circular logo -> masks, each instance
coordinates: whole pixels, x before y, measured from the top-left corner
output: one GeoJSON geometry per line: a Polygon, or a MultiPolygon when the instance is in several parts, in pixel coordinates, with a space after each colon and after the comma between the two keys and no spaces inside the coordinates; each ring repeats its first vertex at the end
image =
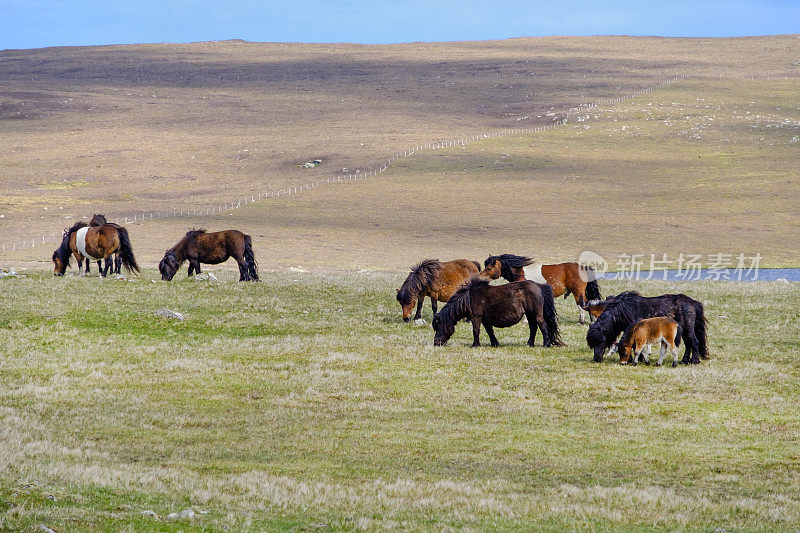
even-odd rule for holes
{"type": "Polygon", "coordinates": [[[580,272],[581,279],[585,282],[589,282],[594,281],[601,277],[608,269],[608,263],[600,254],[590,251],[584,251],[579,256],[578,263],[581,267],[580,272]]]}

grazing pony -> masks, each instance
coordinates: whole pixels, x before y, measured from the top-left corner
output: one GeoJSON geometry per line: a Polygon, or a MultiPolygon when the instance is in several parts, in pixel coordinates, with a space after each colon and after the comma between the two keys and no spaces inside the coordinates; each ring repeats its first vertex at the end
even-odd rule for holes
{"type": "MultiPolygon", "coordinates": [[[[632,365],[637,365],[639,359],[646,347],[650,348],[651,344],[660,343],[660,354],[656,366],[661,366],[668,347],[673,357],[673,369],[678,363],[678,348],[681,338],[682,328],[674,319],[667,317],[655,317],[640,320],[628,326],[619,344],[620,364],[627,364],[633,354],[632,365]]],[[[644,358],[644,362],[649,365],[649,349],[644,358]]]]}
{"type": "Polygon", "coordinates": [[[432,326],[435,332],[434,346],[444,346],[455,331],[455,324],[464,317],[472,321],[473,333],[473,347],[479,346],[480,327],[482,323],[488,334],[492,348],[499,346],[492,327],[509,327],[519,322],[523,316],[527,317],[530,330],[528,345],[534,346],[537,327],[542,330],[544,347],[563,345],[558,329],[556,311],[551,286],[530,281],[514,282],[497,286],[489,286],[489,279],[474,276],[456,291],[439,313],[434,316],[432,326]]]}
{"type": "MultiPolygon", "coordinates": [[[[94,226],[113,225],[119,227],[118,225],[109,223],[103,214],[94,214],[92,218],[89,223],[90,227],[94,226]]],[[[113,267],[111,272],[115,274],[121,274],[121,257],[119,252],[115,252],[114,256],[113,267]]],[[[87,273],[89,272],[87,263],[87,273]]]]}
{"type": "Polygon", "coordinates": [[[635,292],[623,292],[610,301],[605,310],[589,328],[586,338],[588,346],[594,350],[594,362],[602,362],[605,351],[612,346],[621,333],[627,329],[629,325],[643,318],[665,316],[673,318],[682,328],[682,337],[686,347],[683,359],[684,364],[696,364],[700,362],[699,358],[708,359],[708,353],[706,335],[706,320],[702,303],[682,294],[669,294],[656,297],[645,297],[635,292]]]}
{"type": "Polygon", "coordinates": [[[594,270],[590,267],[586,267],[573,262],[546,265],[535,263],[532,258],[510,254],[503,254],[496,256],[491,255],[484,261],[484,269],[481,274],[492,279],[497,279],[501,276],[508,281],[518,281],[527,279],[541,283],[546,283],[552,286],[554,297],[573,295],[576,303],[579,307],[579,323],[586,324],[583,309],[588,301],[602,298],[594,270]]]}
{"type": "Polygon", "coordinates": [[[159,270],[162,275],[162,280],[169,281],[174,277],[184,261],[189,260],[188,276],[201,272],[200,263],[219,264],[232,257],[238,262],[240,276],[239,281],[259,281],[257,266],[252,247],[251,237],[237,230],[229,230],[207,233],[205,229],[193,229],[188,232],[177,244],[167,251],[159,264],[159,270]]]}
{"type": "MultiPolygon", "coordinates": [[[[53,252],[52,259],[54,263],[54,275],[59,276],[64,275],[73,255],[78,261],[79,274],[83,275],[89,273],[91,260],[97,260],[98,268],[101,276],[105,277],[112,266],[111,254],[117,254],[118,259],[114,262],[125,266],[129,272],[139,272],[139,267],[135,259],[127,229],[116,224],[106,224],[98,226],[89,226],[84,222],[79,222],[64,232],[61,245],[53,252]],[[86,271],[82,271],[84,258],[86,262],[86,271]],[[105,259],[105,269],[100,263],[105,259]]],[[[118,267],[114,269],[119,273],[118,267]]]]}
{"type": "Polygon", "coordinates": [[[437,313],[438,301],[444,302],[448,301],[457,288],[474,274],[480,272],[480,266],[478,262],[461,259],[445,262],[441,262],[435,259],[426,259],[411,268],[411,272],[397,292],[396,298],[402,308],[403,321],[407,322],[411,321],[411,312],[416,304],[416,311],[413,320],[420,320],[424,297],[430,297],[433,314],[437,313]]]}

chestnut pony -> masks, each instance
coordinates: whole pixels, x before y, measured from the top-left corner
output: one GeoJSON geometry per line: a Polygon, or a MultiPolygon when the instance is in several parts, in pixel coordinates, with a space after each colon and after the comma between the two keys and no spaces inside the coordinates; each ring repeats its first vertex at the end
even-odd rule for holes
{"type": "Polygon", "coordinates": [[[518,281],[528,279],[541,283],[547,283],[553,290],[554,297],[573,295],[576,303],[579,307],[579,322],[585,325],[584,312],[584,307],[588,301],[602,298],[594,271],[591,267],[585,267],[573,262],[546,265],[534,263],[533,259],[512,254],[503,254],[496,256],[489,256],[484,263],[484,269],[480,274],[494,280],[502,277],[509,281],[518,281]]]}
{"type": "Polygon", "coordinates": [[[240,276],[239,281],[259,281],[257,266],[252,247],[251,237],[237,230],[226,230],[217,232],[207,233],[205,229],[193,229],[188,232],[177,244],[167,251],[159,264],[159,268],[163,280],[170,281],[180,268],[184,261],[189,260],[188,276],[201,272],[200,264],[219,264],[232,257],[238,262],[240,276]]]}
{"type": "Polygon", "coordinates": [[[130,272],[139,272],[139,267],[134,256],[129,236],[126,229],[116,224],[106,223],[99,225],[87,226],[86,222],[79,222],[64,232],[61,245],[53,252],[52,259],[54,263],[54,274],[58,276],[64,275],[72,256],[76,257],[80,274],[89,273],[91,261],[96,259],[101,276],[105,277],[112,267],[111,255],[117,254],[119,263],[124,266],[130,272]],[[86,271],[82,271],[84,258],[86,262],[86,271]],[[101,260],[105,260],[105,269],[101,265],[101,260]]]}
{"type": "Polygon", "coordinates": [[[437,313],[437,301],[446,302],[461,284],[480,271],[480,266],[478,262],[461,259],[445,262],[434,259],[426,259],[411,268],[411,272],[397,292],[396,298],[402,307],[403,320],[407,322],[411,320],[411,312],[416,304],[416,313],[413,320],[420,320],[424,297],[430,297],[433,314],[437,313]]]}

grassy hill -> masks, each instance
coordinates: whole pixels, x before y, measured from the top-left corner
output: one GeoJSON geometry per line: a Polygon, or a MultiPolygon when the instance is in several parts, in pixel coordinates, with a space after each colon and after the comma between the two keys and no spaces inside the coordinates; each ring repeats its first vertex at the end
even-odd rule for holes
{"type": "MultiPolygon", "coordinates": [[[[571,258],[580,248],[617,253],[641,232],[660,235],[664,224],[695,250],[722,252],[759,249],[769,264],[796,264],[797,246],[773,233],[789,234],[797,226],[798,203],[787,191],[796,188],[797,87],[799,38],[794,36],[735,39],[544,38],[475,43],[416,44],[384,46],[273,44],[234,42],[14,50],[0,52],[0,139],[7,148],[0,155],[0,243],[59,232],[77,217],[101,211],[114,215],[144,210],[201,209],[260,192],[374,166],[399,151],[427,142],[554,122],[575,105],[627,94],[682,73],[693,78],[629,102],[594,110],[590,121],[537,135],[479,142],[463,150],[441,151],[405,159],[373,183],[329,187],[283,201],[268,200],[223,217],[154,223],[132,228],[135,247],[151,263],[190,226],[241,227],[254,234],[258,255],[271,265],[399,268],[423,255],[474,255],[513,247],[553,259],[571,258]],[[319,157],[324,164],[307,170],[298,165],[319,157]],[[648,218],[637,223],[631,205],[648,218]],[[383,242],[392,242],[392,254],[384,253],[383,242]]],[[[47,260],[40,249],[5,255],[6,260],[47,260]]]]}

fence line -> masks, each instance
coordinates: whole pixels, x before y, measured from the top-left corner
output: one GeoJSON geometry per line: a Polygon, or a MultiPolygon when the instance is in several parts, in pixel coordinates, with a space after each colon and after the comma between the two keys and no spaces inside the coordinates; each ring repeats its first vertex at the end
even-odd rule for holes
{"type": "MultiPolygon", "coordinates": [[[[276,199],[305,192],[327,184],[362,180],[379,175],[386,171],[393,162],[420,152],[447,148],[455,146],[464,146],[487,139],[494,139],[513,135],[541,133],[567,124],[570,118],[603,105],[612,105],[641,96],[688,78],[688,75],[680,75],[663,82],[623,96],[608,98],[570,108],[564,117],[549,124],[527,128],[514,128],[474,135],[457,139],[419,144],[388,157],[385,162],[374,168],[345,175],[342,174],[319,179],[299,186],[288,186],[251,193],[235,201],[199,209],[145,210],[120,215],[110,220],[119,224],[138,223],[147,220],[173,218],[190,218],[217,215],[264,199],[276,199]]],[[[54,233],[37,235],[19,242],[0,245],[0,253],[38,247],[50,242],[59,243],[64,233],[54,233]]]]}

